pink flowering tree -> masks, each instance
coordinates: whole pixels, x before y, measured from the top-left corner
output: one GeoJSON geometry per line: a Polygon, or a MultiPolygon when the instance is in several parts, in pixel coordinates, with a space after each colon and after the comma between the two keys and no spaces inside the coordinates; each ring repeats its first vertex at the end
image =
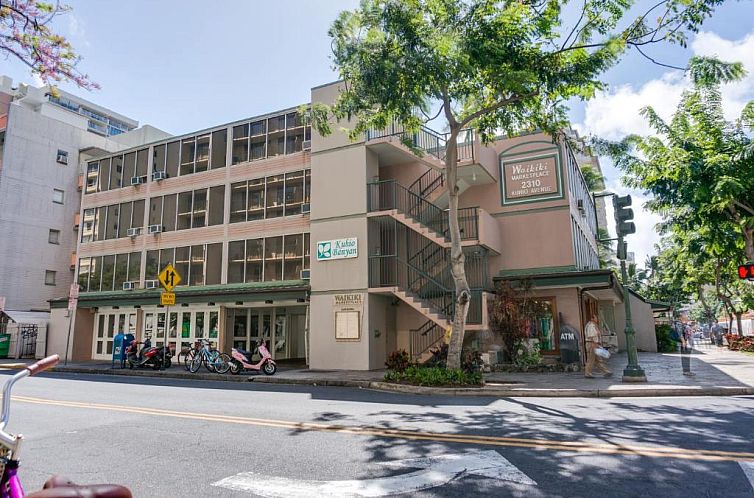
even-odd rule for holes
{"type": "Polygon", "coordinates": [[[70,81],[82,88],[89,89],[100,87],[76,68],[81,59],[74,51],[72,46],[65,37],[55,32],[51,26],[55,18],[71,9],[57,2],[51,3],[34,0],[0,0],[0,54],[4,54],[6,58],[15,57],[28,66],[33,74],[37,74],[43,82],[52,86],[62,81],[70,81]]]}

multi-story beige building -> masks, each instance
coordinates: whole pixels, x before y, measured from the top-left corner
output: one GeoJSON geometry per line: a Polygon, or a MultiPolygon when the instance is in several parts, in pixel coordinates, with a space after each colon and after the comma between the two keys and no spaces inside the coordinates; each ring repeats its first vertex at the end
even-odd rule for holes
{"type": "MultiPolygon", "coordinates": [[[[418,358],[443,338],[453,311],[453,286],[449,271],[449,243],[443,170],[445,136],[427,129],[408,137],[397,128],[370,132],[361,141],[350,141],[342,131],[322,138],[303,123],[296,107],[99,157],[87,163],[77,278],[81,289],[73,327],[71,357],[76,360],[110,359],[115,334],[127,331],[179,349],[206,337],[225,350],[267,339],[274,358],[303,360],[314,369],[378,369],[390,352],[402,347],[418,358]],[[183,278],[176,290],[176,306],[160,307],[158,272],[170,262],[183,278]],[[424,152],[405,146],[407,138],[424,152]]],[[[546,302],[550,313],[530,330],[546,355],[556,362],[560,355],[559,328],[564,322],[582,330],[590,310],[600,310],[615,330],[623,330],[617,310],[623,296],[613,273],[599,269],[595,242],[596,212],[570,146],[538,133],[483,144],[471,131],[464,133],[459,145],[461,200],[460,218],[467,273],[473,296],[469,317],[469,342],[487,348],[474,331],[488,330],[487,308],[497,279],[532,278],[538,298],[546,302]]],[[[66,302],[54,301],[55,349],[65,350],[66,302]]],[[[312,88],[312,102],[332,102],[338,94],[338,83],[312,88]]]]}

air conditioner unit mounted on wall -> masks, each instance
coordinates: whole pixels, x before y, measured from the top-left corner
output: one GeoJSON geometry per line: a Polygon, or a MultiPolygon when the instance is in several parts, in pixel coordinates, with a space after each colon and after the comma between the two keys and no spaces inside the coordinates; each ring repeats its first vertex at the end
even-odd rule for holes
{"type": "Polygon", "coordinates": [[[306,151],[310,151],[311,149],[311,140],[304,140],[302,144],[302,150],[306,151]]]}
{"type": "Polygon", "coordinates": [[[141,234],[141,227],[137,227],[133,228],[129,228],[127,231],[127,236],[132,238],[137,236],[141,234]]]}
{"type": "Polygon", "coordinates": [[[142,177],[136,176],[135,176],[131,178],[131,185],[133,186],[137,186],[141,184],[142,182],[142,177]]]}
{"type": "Polygon", "coordinates": [[[136,287],[137,282],[129,281],[125,282],[123,282],[122,289],[125,291],[134,290],[136,287]]]}
{"type": "Polygon", "coordinates": [[[149,225],[148,228],[148,233],[151,234],[157,234],[162,233],[163,229],[163,225],[149,225]]]}
{"type": "Polygon", "coordinates": [[[145,288],[148,289],[152,289],[159,288],[160,285],[158,280],[146,280],[145,283],[145,288]]]}
{"type": "Polygon", "coordinates": [[[65,154],[57,154],[56,161],[59,163],[64,164],[68,164],[68,156],[65,154]]]}
{"type": "Polygon", "coordinates": [[[301,208],[301,212],[304,213],[310,213],[310,203],[303,203],[301,208]]]}
{"type": "Polygon", "coordinates": [[[159,181],[163,180],[167,178],[167,174],[166,171],[161,171],[157,170],[159,171],[154,171],[152,175],[152,180],[155,181],[159,181]]]}
{"type": "Polygon", "coordinates": [[[305,269],[300,271],[300,278],[303,280],[309,280],[310,278],[310,271],[309,269],[305,269]]]}

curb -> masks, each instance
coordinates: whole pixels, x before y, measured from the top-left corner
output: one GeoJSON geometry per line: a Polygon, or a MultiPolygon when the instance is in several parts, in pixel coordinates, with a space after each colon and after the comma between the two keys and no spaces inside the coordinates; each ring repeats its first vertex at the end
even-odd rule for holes
{"type": "Polygon", "coordinates": [[[107,375],[118,376],[136,376],[140,377],[233,382],[253,382],[263,384],[292,385],[306,385],[322,387],[346,387],[368,389],[384,392],[433,396],[469,396],[506,398],[510,397],[573,398],[655,397],[712,396],[735,396],[754,395],[754,387],[674,387],[603,389],[578,389],[570,388],[562,389],[517,387],[513,388],[441,388],[388,383],[379,381],[300,378],[285,378],[270,376],[260,376],[256,377],[225,375],[206,373],[188,375],[183,373],[166,371],[114,369],[95,369],[79,367],[54,367],[51,372],[107,375]]]}

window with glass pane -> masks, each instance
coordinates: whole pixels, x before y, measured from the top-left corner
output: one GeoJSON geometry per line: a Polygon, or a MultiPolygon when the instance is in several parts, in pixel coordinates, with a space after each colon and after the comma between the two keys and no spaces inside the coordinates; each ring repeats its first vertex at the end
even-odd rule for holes
{"type": "Polygon", "coordinates": [[[99,181],[99,162],[92,162],[87,164],[86,183],[85,194],[93,193],[98,191],[99,181]]]}
{"type": "Polygon", "coordinates": [[[247,123],[242,125],[236,126],[233,129],[232,163],[233,165],[245,162],[247,162],[249,157],[249,124],[247,123]]]}
{"type": "Polygon", "coordinates": [[[116,254],[115,257],[115,271],[114,286],[115,290],[122,290],[124,282],[128,281],[128,254],[116,254]]]}
{"type": "Polygon", "coordinates": [[[247,182],[239,182],[231,185],[230,216],[230,223],[241,222],[246,221],[246,204],[247,182]]]}
{"type": "Polygon", "coordinates": [[[210,168],[215,169],[225,167],[226,163],[227,135],[227,131],[226,128],[221,130],[218,130],[212,133],[211,146],[211,153],[210,168]]]}
{"type": "Polygon", "coordinates": [[[285,130],[281,129],[280,131],[270,132],[267,136],[267,157],[273,157],[279,155],[284,154],[285,150],[285,130]]]}
{"type": "Polygon", "coordinates": [[[224,220],[224,194],[225,188],[224,184],[219,186],[216,186],[209,189],[209,210],[207,224],[211,226],[223,224],[224,220]]]}
{"type": "Polygon", "coordinates": [[[118,232],[116,237],[126,237],[128,230],[131,226],[132,203],[130,202],[120,204],[119,211],[118,232]]]}
{"type": "Polygon", "coordinates": [[[176,141],[168,143],[167,148],[166,166],[166,170],[168,177],[174,177],[178,176],[179,167],[180,159],[180,141],[176,141]]]}
{"type": "Polygon", "coordinates": [[[144,214],[145,200],[141,199],[133,202],[132,211],[132,215],[131,228],[142,227],[144,222],[144,214]]]}
{"type": "Polygon", "coordinates": [[[94,236],[97,241],[105,240],[106,236],[107,218],[107,206],[103,206],[98,208],[96,217],[95,224],[94,236]]]}
{"type": "Polygon", "coordinates": [[[162,249],[159,251],[160,253],[159,265],[158,266],[160,272],[167,264],[171,263],[171,264],[175,262],[175,256],[173,248],[169,248],[165,249],[162,249]]]}
{"type": "Polygon", "coordinates": [[[110,158],[106,159],[99,160],[99,187],[98,191],[106,191],[110,189],[109,185],[110,173],[110,158]]]}
{"type": "Polygon", "coordinates": [[[177,194],[170,194],[163,197],[163,211],[162,222],[164,231],[172,231],[176,229],[177,207],[176,208],[177,194]]]}
{"type": "Polygon", "coordinates": [[[303,269],[310,269],[310,233],[304,233],[304,254],[303,269]]]}
{"type": "Polygon", "coordinates": [[[107,220],[106,239],[113,239],[117,237],[118,230],[119,210],[119,206],[117,203],[116,205],[108,206],[107,209],[108,215],[107,220]]]}
{"type": "MultiPolygon", "coordinates": [[[[186,338],[190,337],[191,319],[191,314],[188,312],[183,312],[181,319],[181,338],[186,338]]],[[[188,345],[188,343],[185,344],[188,345]]]]}
{"type": "Polygon", "coordinates": [[[209,167],[210,134],[197,137],[196,142],[195,172],[200,172],[207,171],[209,167]]]}
{"type": "Polygon", "coordinates": [[[209,313],[209,317],[208,338],[218,338],[219,317],[219,313],[215,311],[211,311],[209,313]]]}
{"type": "Polygon", "coordinates": [[[90,242],[95,240],[95,233],[94,233],[96,222],[96,214],[97,212],[95,208],[89,208],[84,210],[84,214],[82,220],[82,233],[81,242],[90,242]]]}
{"type": "Polygon", "coordinates": [[[169,318],[169,324],[168,335],[171,339],[177,337],[177,322],[178,324],[177,312],[171,312],[169,318]]]}
{"type": "Polygon", "coordinates": [[[195,337],[200,338],[205,338],[205,312],[195,312],[195,327],[194,329],[195,337]]]}
{"type": "Polygon", "coordinates": [[[287,173],[285,176],[285,215],[301,214],[301,207],[304,200],[304,171],[299,171],[297,172],[287,173]]]}
{"type": "Polygon", "coordinates": [[[270,133],[279,131],[283,131],[285,128],[285,115],[276,116],[268,119],[268,132],[270,133]]]}
{"type": "Polygon", "coordinates": [[[91,258],[79,258],[79,267],[78,278],[77,282],[79,286],[79,290],[82,292],[89,292],[89,279],[91,268],[91,258]]]}
{"type": "Polygon", "coordinates": [[[311,170],[306,170],[305,172],[304,195],[304,203],[310,203],[311,185],[311,170]]]}
{"type": "Polygon", "coordinates": [[[163,197],[154,197],[150,199],[150,207],[148,223],[150,225],[162,225],[162,207],[163,197]]]}
{"type": "Polygon", "coordinates": [[[207,208],[207,197],[208,189],[202,189],[194,191],[192,218],[192,228],[200,228],[206,226],[207,208]]]}
{"type": "Polygon", "coordinates": [[[140,282],[141,280],[140,270],[141,262],[141,252],[133,252],[129,254],[128,279],[130,281],[140,282]]]}
{"type": "Polygon", "coordinates": [[[186,246],[187,247],[177,247],[175,250],[175,260],[173,265],[178,273],[183,277],[182,284],[186,285],[190,283],[189,277],[190,257],[190,247],[186,246]]]}
{"type": "Polygon", "coordinates": [[[137,151],[136,162],[136,171],[135,176],[142,177],[147,176],[148,172],[148,161],[149,149],[145,148],[137,151]]]}
{"type": "Polygon", "coordinates": [[[249,180],[248,185],[248,221],[263,219],[265,212],[265,179],[263,178],[257,179],[249,180]]]}
{"type": "Polygon", "coordinates": [[[557,351],[558,347],[556,311],[554,299],[536,299],[538,306],[533,306],[538,311],[536,315],[529,318],[527,325],[528,338],[538,338],[540,351],[544,353],[557,351]]]}
{"type": "Polygon", "coordinates": [[[111,190],[116,189],[121,187],[125,184],[130,184],[130,177],[124,179],[123,157],[119,155],[111,158],[110,177],[110,182],[109,189],[111,190]]]}
{"type": "Polygon", "coordinates": [[[204,271],[205,255],[204,251],[205,247],[204,245],[196,245],[191,247],[191,261],[189,277],[190,281],[190,285],[194,286],[199,285],[204,285],[204,271]]]}
{"type": "Polygon", "coordinates": [[[284,175],[277,175],[266,178],[266,217],[271,218],[283,216],[284,210],[284,175]]]}
{"type": "MultiPolygon", "coordinates": [[[[131,152],[126,154],[123,158],[123,164],[122,185],[125,186],[131,185],[131,181],[132,177],[136,176],[136,152],[131,152]]],[[[115,158],[114,157],[113,162],[113,169],[115,169],[115,158]]]]}
{"type": "Polygon", "coordinates": [[[91,262],[89,284],[89,292],[97,292],[101,290],[102,264],[102,256],[91,258],[91,262]]]}
{"type": "Polygon", "coordinates": [[[301,151],[304,139],[304,128],[296,112],[288,114],[286,118],[287,131],[286,134],[286,146],[285,153],[288,154],[301,151]]]}
{"type": "Polygon", "coordinates": [[[266,120],[262,120],[251,123],[251,160],[264,159],[266,156],[266,120]]]}
{"type": "Polygon", "coordinates": [[[228,243],[228,262],[227,283],[244,283],[244,277],[245,247],[245,241],[241,240],[242,241],[233,241],[228,243]]]}
{"type": "Polygon", "coordinates": [[[274,281],[282,279],[283,247],[283,236],[265,238],[265,256],[264,277],[265,281],[274,281]]]}
{"type": "Polygon", "coordinates": [[[159,250],[151,250],[146,252],[146,257],[145,280],[157,280],[159,273],[161,269],[159,265],[159,250]]]}
{"type": "Polygon", "coordinates": [[[164,345],[165,333],[165,328],[166,324],[165,321],[166,317],[164,312],[156,313],[156,337],[157,341],[154,346],[159,347],[164,345]]]}
{"type": "Polygon", "coordinates": [[[284,235],[284,280],[295,280],[300,278],[300,273],[303,267],[302,265],[303,257],[303,234],[284,235]]]}
{"type": "Polygon", "coordinates": [[[214,244],[207,244],[206,249],[205,278],[205,285],[221,284],[222,258],[222,243],[216,243],[214,244]]]}
{"type": "Polygon", "coordinates": [[[178,194],[178,208],[177,225],[176,229],[179,230],[191,228],[192,204],[193,200],[193,192],[189,191],[190,192],[183,192],[178,194]]]}
{"type": "Polygon", "coordinates": [[[182,176],[194,173],[194,164],[196,144],[195,138],[188,139],[183,139],[181,147],[181,154],[180,175],[182,176]]]}
{"type": "Polygon", "coordinates": [[[153,147],[153,171],[165,171],[166,163],[166,144],[162,144],[153,147]]]}
{"type": "Polygon", "coordinates": [[[252,282],[261,282],[263,279],[263,248],[264,246],[262,237],[258,239],[246,240],[246,276],[245,280],[247,283],[252,282]]]}
{"type": "Polygon", "coordinates": [[[102,269],[102,280],[101,291],[112,291],[115,273],[115,255],[109,255],[103,256],[102,269]]]}

